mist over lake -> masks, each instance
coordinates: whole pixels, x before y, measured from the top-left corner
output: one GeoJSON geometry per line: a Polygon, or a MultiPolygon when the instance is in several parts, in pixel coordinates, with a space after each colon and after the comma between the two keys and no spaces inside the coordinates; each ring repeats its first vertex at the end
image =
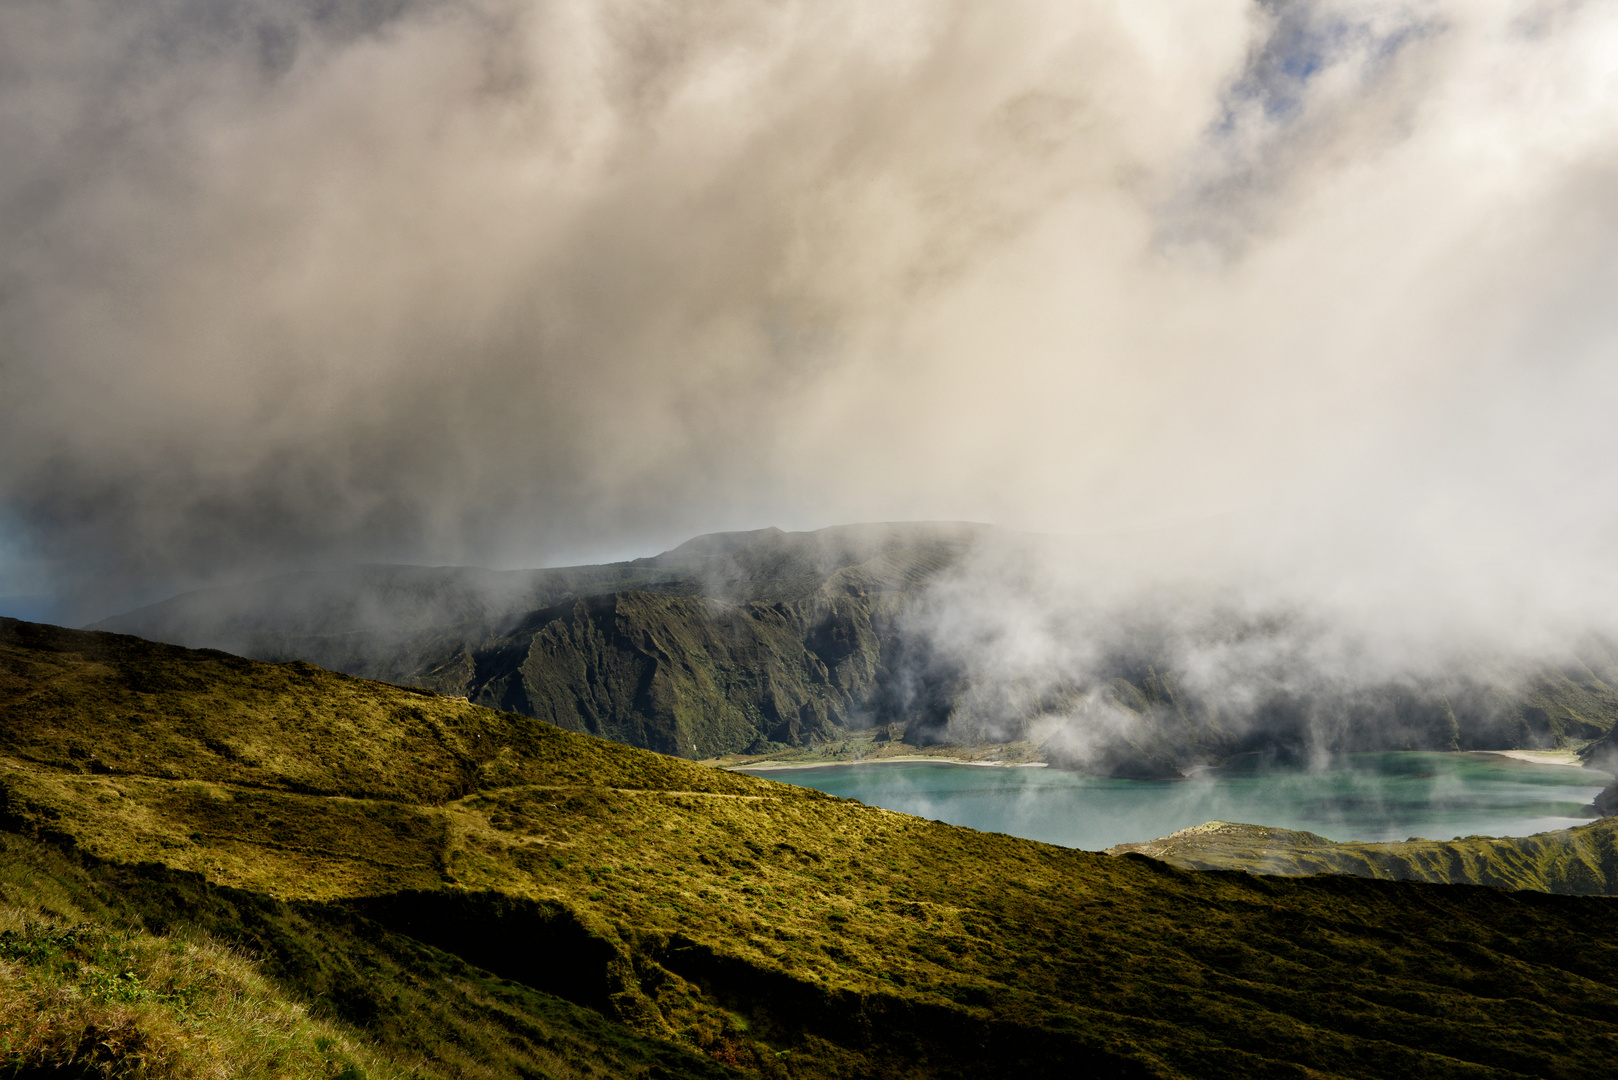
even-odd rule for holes
{"type": "Polygon", "coordinates": [[[1088,850],[1156,838],[1213,819],[1310,831],[1336,841],[1390,841],[1418,837],[1439,840],[1468,835],[1521,836],[1583,824],[1596,816],[1584,810],[1611,777],[1595,770],[1527,763],[1490,755],[1424,752],[1342,754],[1321,769],[1254,755],[1181,781],[1123,780],[1046,768],[998,768],[939,762],[872,763],[793,769],[756,770],[754,774],[878,806],[982,830],[1088,850]]]}

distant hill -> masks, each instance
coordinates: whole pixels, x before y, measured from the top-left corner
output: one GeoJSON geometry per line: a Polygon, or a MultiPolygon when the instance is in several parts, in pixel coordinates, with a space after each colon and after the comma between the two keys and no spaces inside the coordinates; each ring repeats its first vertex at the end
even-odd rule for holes
{"type": "Polygon", "coordinates": [[[1401,842],[1335,842],[1309,832],[1216,821],[1185,829],[1159,839],[1115,846],[1109,854],[1142,854],[1189,870],[1234,870],[1273,875],[1343,874],[1382,879],[1485,885],[1499,888],[1585,895],[1618,895],[1618,818],[1605,818],[1586,825],[1523,837],[1499,838],[1476,836],[1443,841],[1414,838],[1401,842]]]}
{"type": "MultiPolygon", "coordinates": [[[[1033,539],[967,522],[848,525],[800,534],[771,529],[700,536],[658,556],[599,566],[512,571],[449,567],[368,566],[191,593],[97,623],[96,628],[271,661],[302,660],[345,673],[425,688],[634,745],[692,759],[835,743],[851,730],[890,726],[914,746],[1035,739],[1041,717],[1100,712],[1109,719],[1100,735],[1048,740],[1043,753],[1057,763],[1123,777],[1167,777],[1244,752],[1577,747],[1606,736],[1618,718],[1618,647],[1593,639],[1575,655],[1534,661],[1485,659],[1447,671],[1364,686],[1314,688],[1306,677],[1237,708],[1191,692],[1173,654],[1143,639],[1096,659],[1100,666],[1083,685],[1047,678],[1032,686],[979,671],[938,642],[915,615],[975,552],[1016,550],[1033,539]]],[[[1233,640],[1262,640],[1275,629],[1263,619],[1222,629],[1233,640]]],[[[1038,601],[1042,583],[1032,580],[1027,598],[1038,601]]],[[[1076,547],[1054,557],[1078,559],[1076,547]]]]}
{"type": "Polygon", "coordinates": [[[1618,910],[1609,899],[1332,876],[1293,879],[1185,872],[1151,859],[1080,852],[942,825],[565,731],[531,718],[322,670],[5,620],[0,620],[0,1024],[8,1075],[184,1077],[212,1068],[247,1077],[870,1077],[1587,1077],[1605,1075],[1618,1034],[1618,910]]]}

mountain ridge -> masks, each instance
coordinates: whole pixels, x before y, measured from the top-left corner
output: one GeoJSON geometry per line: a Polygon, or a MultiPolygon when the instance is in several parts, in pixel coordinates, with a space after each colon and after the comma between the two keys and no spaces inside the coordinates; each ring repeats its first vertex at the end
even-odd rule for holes
{"type": "MultiPolygon", "coordinates": [[[[1120,777],[1169,777],[1249,751],[1306,754],[1320,750],[1598,748],[1618,720],[1618,646],[1592,639],[1568,655],[1532,662],[1484,656],[1439,672],[1387,676],[1368,685],[1285,688],[1242,705],[1192,692],[1173,655],[1146,633],[1108,643],[1084,681],[971,672],[971,658],[936,632],[935,587],[953,582],[991,546],[1017,548],[1019,535],[975,523],[916,522],[841,526],[800,534],[773,528],[699,536],[658,555],[606,565],[523,571],[371,566],[345,575],[306,575],[180,597],[95,624],[177,643],[215,647],[270,661],[300,659],[359,676],[426,688],[538,717],[568,728],[692,758],[780,752],[841,741],[854,731],[881,728],[916,746],[1040,740],[1054,763],[1120,777]],[[1089,716],[1104,717],[1105,738],[1061,737],[1089,716]]],[[[1250,626],[1233,614],[1209,624],[1232,639],[1279,632],[1262,619],[1250,626]]]]}

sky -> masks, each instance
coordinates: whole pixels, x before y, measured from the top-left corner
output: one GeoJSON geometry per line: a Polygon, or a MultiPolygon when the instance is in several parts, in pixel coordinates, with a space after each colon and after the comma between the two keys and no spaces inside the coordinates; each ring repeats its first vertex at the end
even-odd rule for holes
{"type": "Polygon", "coordinates": [[[1123,587],[1187,576],[1255,598],[1310,599],[1365,622],[1527,637],[1618,613],[1618,305],[1618,4],[1572,0],[1094,0],[1083,2],[613,0],[14,0],[0,8],[0,591],[0,611],[79,623],[200,585],[366,561],[537,567],[652,554],[703,531],[880,520],[971,520],[1101,540],[1090,576],[1123,587]]]}

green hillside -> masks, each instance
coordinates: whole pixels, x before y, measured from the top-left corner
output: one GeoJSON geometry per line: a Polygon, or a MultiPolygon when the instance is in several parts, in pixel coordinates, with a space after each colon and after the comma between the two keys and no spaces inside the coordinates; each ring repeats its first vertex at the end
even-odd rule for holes
{"type": "Polygon", "coordinates": [[[1618,1034],[1618,910],[1606,899],[1336,877],[1291,879],[1180,871],[1154,860],[1073,851],[929,822],[564,731],[533,719],[323,671],[4,620],[0,625],[0,896],[11,930],[0,934],[9,1076],[100,1053],[84,1075],[141,1075],[129,1055],[143,1053],[148,1075],[187,1075],[188,1046],[229,1061],[242,1017],[202,1001],[223,985],[271,1034],[285,1061],[244,1075],[281,1075],[314,1061],[331,1076],[771,1076],[1486,1077],[1603,1075],[1618,1034]],[[61,1001],[48,1030],[19,1018],[61,1001]]]}
{"type": "Polygon", "coordinates": [[[1586,825],[1524,837],[1499,838],[1475,836],[1445,841],[1421,839],[1382,843],[1335,842],[1309,832],[1217,821],[1185,829],[1160,839],[1116,846],[1109,853],[1146,855],[1188,870],[1231,870],[1273,875],[1341,874],[1394,880],[1476,884],[1499,888],[1583,895],[1618,895],[1618,819],[1605,818],[1586,825]]]}

